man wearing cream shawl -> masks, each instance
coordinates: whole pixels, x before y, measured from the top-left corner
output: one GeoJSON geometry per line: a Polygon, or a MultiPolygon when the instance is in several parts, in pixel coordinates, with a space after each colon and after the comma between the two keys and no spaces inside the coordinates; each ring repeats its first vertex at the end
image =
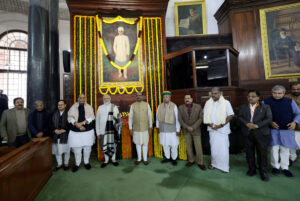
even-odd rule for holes
{"type": "Polygon", "coordinates": [[[162,160],[162,163],[172,162],[172,165],[176,166],[177,164],[176,157],[177,159],[178,153],[179,138],[178,138],[180,130],[180,124],[178,118],[178,109],[176,105],[172,102],[170,101],[171,97],[171,92],[169,91],[165,91],[162,93],[163,97],[163,103],[158,106],[157,110],[156,127],[158,128],[160,140],[160,143],[163,147],[164,153],[166,158],[162,160]],[[170,158],[170,154],[171,156],[172,160],[170,158]],[[170,153],[170,149],[171,149],[171,153],[170,153]]]}
{"type": "Polygon", "coordinates": [[[229,140],[228,136],[230,133],[230,123],[229,123],[232,118],[234,114],[233,110],[229,101],[225,100],[219,87],[213,87],[211,91],[211,97],[206,103],[204,107],[204,124],[208,125],[207,131],[208,130],[210,138],[211,156],[211,165],[207,168],[212,169],[216,168],[221,170],[224,174],[229,172],[229,140]]]}
{"type": "Polygon", "coordinates": [[[89,161],[91,150],[91,148],[95,141],[94,131],[93,127],[91,123],[95,118],[94,114],[93,109],[89,104],[85,103],[85,94],[80,94],[78,98],[78,102],[73,105],[70,109],[68,113],[68,121],[71,125],[70,124],[70,129],[68,141],[69,147],[71,147],[75,155],[75,161],[76,163],[72,170],[74,173],[78,170],[81,162],[82,154],[82,148],[83,150],[84,165],[87,170],[91,169],[91,164],[90,166],[89,161]]]}

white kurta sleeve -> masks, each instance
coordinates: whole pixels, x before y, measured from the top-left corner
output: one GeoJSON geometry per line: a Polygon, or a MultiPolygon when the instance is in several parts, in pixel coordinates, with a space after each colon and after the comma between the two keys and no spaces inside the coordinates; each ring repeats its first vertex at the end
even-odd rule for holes
{"type": "Polygon", "coordinates": [[[100,106],[97,111],[96,118],[96,123],[95,121],[96,127],[96,135],[99,136],[100,134],[100,123],[101,119],[100,110],[100,106]]]}
{"type": "Polygon", "coordinates": [[[153,124],[152,126],[153,123],[152,122],[152,111],[149,104],[148,105],[148,114],[149,124],[149,128],[152,128],[153,124]]]}
{"type": "Polygon", "coordinates": [[[160,106],[160,104],[157,109],[156,116],[156,127],[159,128],[158,114],[160,106]]]}
{"type": "Polygon", "coordinates": [[[180,124],[178,118],[178,109],[176,105],[174,108],[175,119],[176,127],[176,132],[180,132],[180,124]]]}
{"type": "Polygon", "coordinates": [[[114,40],[113,45],[113,49],[115,55],[117,52],[117,37],[115,37],[114,40]]]}
{"type": "Polygon", "coordinates": [[[129,122],[128,120],[129,129],[131,130],[133,126],[132,127],[133,121],[133,112],[132,105],[130,106],[129,117],[129,122]]]}
{"type": "Polygon", "coordinates": [[[234,113],[231,105],[230,102],[226,100],[226,116],[230,116],[235,114],[234,113]]]}

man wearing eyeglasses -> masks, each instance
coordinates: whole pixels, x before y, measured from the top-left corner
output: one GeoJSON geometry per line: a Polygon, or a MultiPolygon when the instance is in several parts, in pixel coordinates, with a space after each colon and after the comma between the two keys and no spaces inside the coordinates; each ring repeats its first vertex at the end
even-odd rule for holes
{"type": "Polygon", "coordinates": [[[242,125],[241,130],[245,140],[246,153],[246,157],[249,168],[247,172],[247,176],[253,176],[256,174],[255,151],[256,149],[258,160],[259,165],[260,176],[263,181],[268,181],[269,179],[267,172],[267,155],[268,147],[270,140],[270,132],[269,125],[272,120],[272,113],[269,105],[264,104],[260,104],[259,99],[260,93],[255,90],[249,90],[247,98],[248,98],[248,103],[241,106],[239,113],[238,118],[242,125]]]}

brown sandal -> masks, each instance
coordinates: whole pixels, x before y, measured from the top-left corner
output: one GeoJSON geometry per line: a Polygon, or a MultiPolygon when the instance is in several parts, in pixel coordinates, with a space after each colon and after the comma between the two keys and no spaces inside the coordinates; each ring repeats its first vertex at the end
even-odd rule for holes
{"type": "Polygon", "coordinates": [[[208,169],[213,170],[214,168],[211,164],[210,166],[209,164],[208,169]]]}

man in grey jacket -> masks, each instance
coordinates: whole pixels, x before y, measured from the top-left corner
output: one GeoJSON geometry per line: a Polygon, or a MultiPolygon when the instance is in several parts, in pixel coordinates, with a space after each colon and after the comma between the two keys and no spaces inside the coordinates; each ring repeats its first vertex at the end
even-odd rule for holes
{"type": "Polygon", "coordinates": [[[3,140],[8,141],[9,146],[14,146],[19,147],[29,142],[30,140],[31,135],[28,126],[28,118],[30,111],[29,109],[25,108],[24,107],[24,100],[20,97],[14,99],[14,105],[15,107],[11,109],[5,110],[2,115],[0,127],[1,129],[1,136],[3,140]]]}

